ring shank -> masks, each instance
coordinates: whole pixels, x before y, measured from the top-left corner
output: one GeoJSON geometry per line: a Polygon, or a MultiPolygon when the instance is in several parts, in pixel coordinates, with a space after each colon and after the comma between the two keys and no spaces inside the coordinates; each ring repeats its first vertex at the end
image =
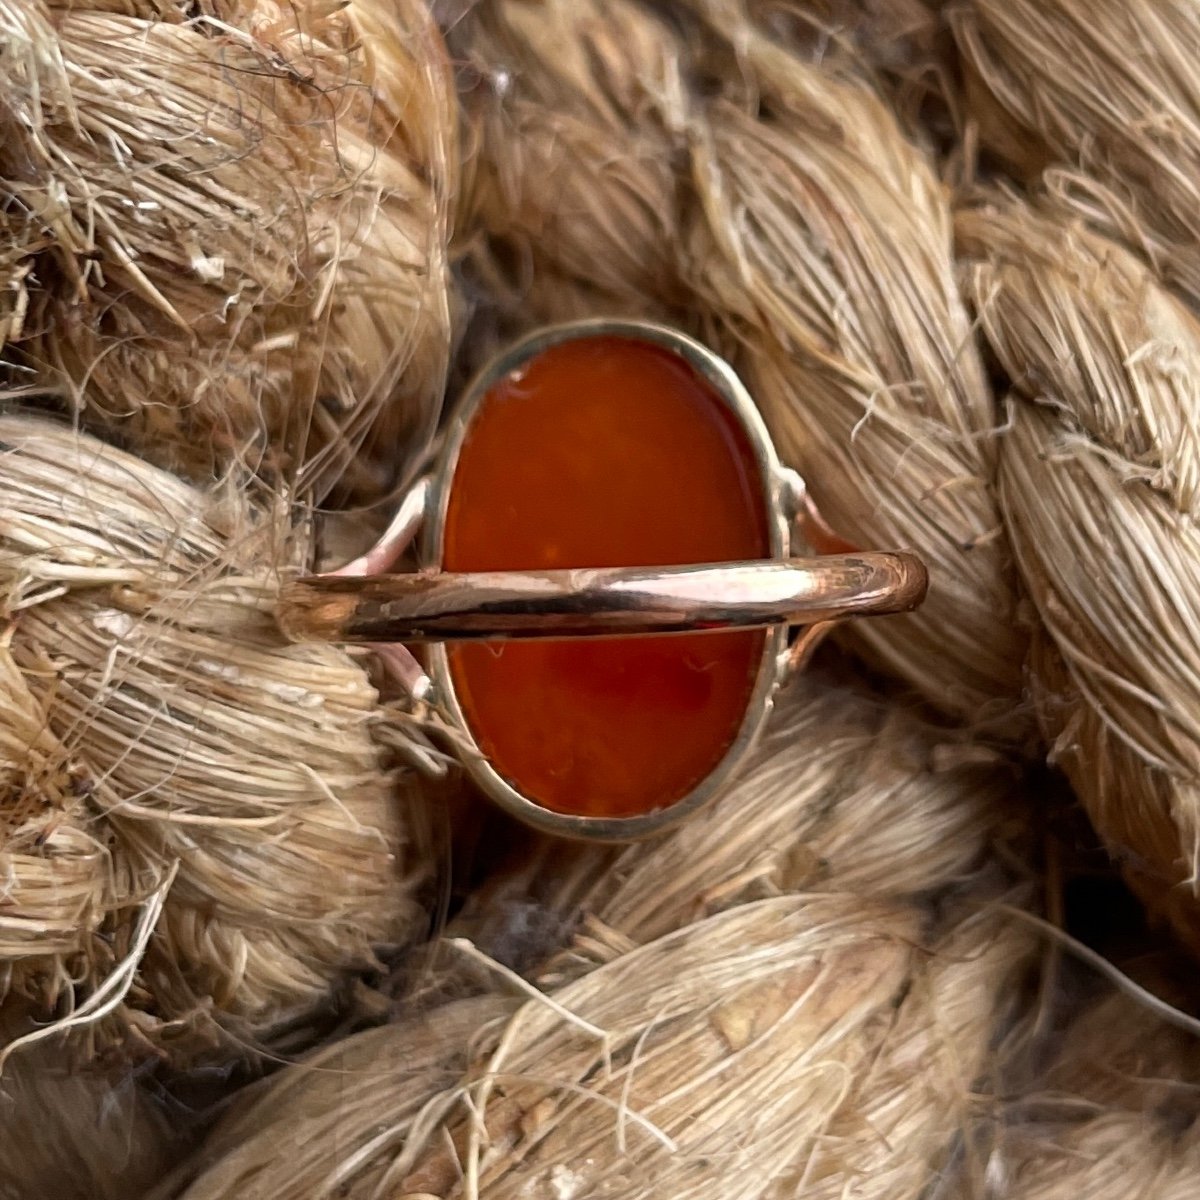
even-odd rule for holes
{"type": "Polygon", "coordinates": [[[695,632],[789,624],[800,625],[858,616],[906,612],[920,604],[928,587],[924,563],[907,553],[866,552],[819,557],[655,568],[599,568],[454,574],[441,572],[361,577],[315,576],[298,580],[285,587],[277,612],[280,627],[290,640],[360,643],[469,641],[520,638],[571,638],[695,632]]]}

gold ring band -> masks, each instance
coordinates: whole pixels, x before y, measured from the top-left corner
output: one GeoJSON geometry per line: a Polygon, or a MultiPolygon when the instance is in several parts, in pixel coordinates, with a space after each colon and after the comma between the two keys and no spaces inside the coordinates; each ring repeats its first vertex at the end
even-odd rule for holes
{"type": "Polygon", "coordinates": [[[388,677],[414,700],[436,709],[453,733],[454,753],[483,792],[509,813],[540,830],[569,837],[621,841],[652,835],[683,820],[719,793],[762,729],[778,688],[801,668],[827,631],[845,618],[906,612],[922,602],[928,582],[921,560],[901,550],[860,551],[824,523],[800,476],[780,462],[754,402],[728,362],[677,330],[640,321],[601,319],[539,329],[491,361],[471,383],[445,427],[432,473],[412,484],[385,533],[366,553],[331,574],[298,579],[285,586],[276,614],[290,640],[375,644],[388,677]],[[692,547],[715,545],[708,532],[720,526],[723,548],[668,562],[657,532],[641,539],[640,513],[653,531],[656,498],[672,513],[670,529],[692,547]],[[471,457],[472,448],[512,445],[510,461],[471,457]],[[412,545],[419,570],[405,575],[388,573],[412,545]],[[566,464],[562,485],[543,466],[566,464]],[[507,421],[511,439],[488,442],[507,421]],[[603,543],[590,563],[587,538],[603,543]]]}
{"type": "Polygon", "coordinates": [[[281,627],[291,640],[360,643],[489,640],[540,637],[572,638],[676,633],[814,623],[857,616],[892,614],[911,610],[921,603],[927,587],[926,568],[915,556],[903,553],[867,552],[851,555],[659,568],[603,568],[473,573],[430,572],[360,577],[326,576],[297,581],[285,589],[278,612],[281,627]]]}

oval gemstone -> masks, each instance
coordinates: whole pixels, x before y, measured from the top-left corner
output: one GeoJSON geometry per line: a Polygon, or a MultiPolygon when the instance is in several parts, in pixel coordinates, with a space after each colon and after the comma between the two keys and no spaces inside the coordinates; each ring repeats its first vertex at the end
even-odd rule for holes
{"type": "MultiPolygon", "coordinates": [[[[442,567],[449,571],[696,564],[771,557],[765,494],[751,442],[714,387],[680,357],[654,344],[626,337],[594,336],[565,341],[539,354],[489,390],[475,412],[453,473],[442,550],[442,567]]],[[[701,634],[458,644],[448,649],[451,678],[470,731],[495,770],[523,795],[551,811],[583,816],[622,817],[644,814],[683,799],[720,763],[740,731],[761,665],[766,632],[756,630],[701,634]]]]}

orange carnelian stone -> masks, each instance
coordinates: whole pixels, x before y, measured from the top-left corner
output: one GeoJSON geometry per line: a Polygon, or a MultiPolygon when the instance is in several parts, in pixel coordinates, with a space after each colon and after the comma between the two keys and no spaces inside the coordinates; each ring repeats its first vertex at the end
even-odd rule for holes
{"type": "MultiPolygon", "coordinates": [[[[690,564],[770,557],[763,486],[746,434],[709,383],[679,357],[648,342],[608,336],[580,338],[548,349],[490,389],[474,416],[453,475],[443,546],[443,568],[450,571],[690,564]]],[[[765,636],[761,630],[724,633],[459,644],[449,650],[452,677],[467,723],[495,769],[525,796],[556,812],[604,818],[642,814],[682,799],[718,765],[740,730],[761,663],[765,636]]]]}

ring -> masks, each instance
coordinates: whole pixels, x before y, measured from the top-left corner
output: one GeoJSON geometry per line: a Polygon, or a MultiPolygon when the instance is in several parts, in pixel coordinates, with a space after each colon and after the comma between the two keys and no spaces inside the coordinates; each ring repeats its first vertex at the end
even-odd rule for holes
{"type": "Polygon", "coordinates": [[[436,467],[407,493],[387,531],[368,553],[330,574],[297,579],[285,587],[276,616],[289,640],[380,644],[389,667],[411,694],[441,708],[455,728],[464,766],[484,793],[510,813],[540,830],[570,837],[628,842],[672,826],[717,796],[758,736],[779,689],[833,625],[847,618],[905,612],[921,604],[927,587],[926,567],[909,552],[857,551],[825,525],[798,474],[781,465],[755,404],[729,363],[677,330],[642,321],[590,320],[540,329],[493,360],[472,382],[447,427],[436,467]],[[419,533],[418,571],[387,574],[419,533]],[[404,645],[425,646],[423,664],[404,645]]]}

